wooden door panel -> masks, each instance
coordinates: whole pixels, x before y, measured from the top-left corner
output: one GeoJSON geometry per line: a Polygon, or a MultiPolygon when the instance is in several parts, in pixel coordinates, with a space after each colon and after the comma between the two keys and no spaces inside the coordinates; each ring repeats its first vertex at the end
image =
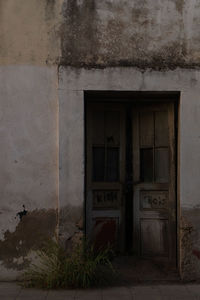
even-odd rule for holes
{"type": "Polygon", "coordinates": [[[122,250],[124,245],[124,205],[123,183],[125,179],[125,120],[125,111],[123,105],[118,104],[98,103],[90,103],[87,108],[87,181],[86,212],[87,216],[86,221],[86,233],[89,239],[91,239],[98,248],[110,244],[118,250],[122,250]]]}
{"type": "Polygon", "coordinates": [[[140,220],[141,240],[141,253],[142,255],[151,257],[152,256],[167,256],[168,254],[168,228],[169,228],[167,219],[150,219],[146,218],[140,220]]]}
{"type": "Polygon", "coordinates": [[[155,114],[155,146],[157,147],[168,146],[169,142],[169,138],[168,117],[168,111],[156,111],[155,114]]]}
{"type": "Polygon", "coordinates": [[[140,158],[140,180],[143,182],[152,182],[154,174],[153,165],[153,148],[143,148],[141,149],[140,150],[140,154],[139,152],[140,158]]]}
{"type": "Polygon", "coordinates": [[[105,121],[105,116],[104,111],[98,111],[94,110],[92,114],[91,113],[90,118],[93,118],[90,121],[93,127],[92,130],[92,140],[94,145],[104,145],[104,141],[105,135],[104,137],[105,127],[104,129],[105,121]]]}
{"type": "Polygon", "coordinates": [[[165,183],[169,182],[169,152],[168,148],[156,148],[155,151],[155,182],[160,183],[165,183]]]}
{"type": "Polygon", "coordinates": [[[166,257],[173,265],[176,259],[176,222],[175,218],[176,212],[175,183],[174,134],[174,112],[173,103],[167,104],[147,104],[135,105],[133,109],[133,176],[134,180],[133,184],[134,196],[133,194],[134,210],[133,214],[134,216],[134,233],[133,237],[134,243],[134,250],[137,255],[144,257],[150,257],[154,259],[163,259],[166,263],[166,257]]]}
{"type": "Polygon", "coordinates": [[[106,129],[105,136],[106,136],[108,145],[113,146],[118,146],[120,143],[120,111],[116,111],[108,110],[105,114],[105,131],[106,129]]]}
{"type": "Polygon", "coordinates": [[[150,111],[149,113],[148,111],[141,114],[140,115],[140,144],[144,147],[150,148],[153,147],[154,141],[154,133],[153,135],[154,127],[154,119],[153,112],[150,111]]]}
{"type": "Polygon", "coordinates": [[[140,193],[140,210],[142,211],[147,210],[147,211],[151,210],[155,211],[156,210],[166,210],[168,207],[168,191],[152,190],[141,190],[140,193]]]}
{"type": "Polygon", "coordinates": [[[119,225],[119,218],[109,217],[95,217],[93,220],[93,238],[94,244],[97,249],[100,249],[104,247],[111,246],[115,249],[117,249],[119,245],[118,245],[119,225]]]}

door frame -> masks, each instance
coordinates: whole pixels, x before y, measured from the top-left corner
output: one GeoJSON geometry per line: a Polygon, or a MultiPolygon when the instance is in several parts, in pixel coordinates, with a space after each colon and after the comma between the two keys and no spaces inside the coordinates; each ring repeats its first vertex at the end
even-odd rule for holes
{"type": "Polygon", "coordinates": [[[86,232],[86,220],[87,216],[86,207],[86,201],[87,171],[87,153],[86,149],[87,141],[86,131],[87,117],[87,105],[91,102],[97,102],[128,103],[135,104],[143,102],[144,103],[154,102],[157,103],[167,103],[169,102],[174,104],[174,115],[175,147],[175,187],[176,209],[176,266],[180,273],[180,270],[180,213],[180,153],[180,128],[179,124],[180,120],[179,116],[180,112],[179,106],[180,96],[180,92],[153,92],[149,91],[143,92],[121,91],[98,91],[84,91],[84,102],[85,138],[85,155],[84,153],[85,161],[85,188],[84,192],[85,196],[85,206],[84,214],[85,234],[86,232]]]}

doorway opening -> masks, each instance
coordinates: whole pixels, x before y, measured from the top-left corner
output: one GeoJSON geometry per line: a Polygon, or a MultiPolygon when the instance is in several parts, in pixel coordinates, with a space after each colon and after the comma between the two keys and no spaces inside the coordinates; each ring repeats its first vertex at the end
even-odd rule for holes
{"type": "MultiPolygon", "coordinates": [[[[117,253],[129,254],[136,268],[149,265],[150,275],[152,266],[167,269],[176,270],[177,266],[177,181],[176,177],[177,161],[177,117],[179,93],[175,92],[162,93],[158,92],[102,92],[86,91],[85,96],[85,114],[86,118],[85,137],[86,178],[85,187],[85,229],[87,237],[94,242],[96,247],[111,245],[117,253]]],[[[155,276],[160,277],[159,271],[155,276]]]]}

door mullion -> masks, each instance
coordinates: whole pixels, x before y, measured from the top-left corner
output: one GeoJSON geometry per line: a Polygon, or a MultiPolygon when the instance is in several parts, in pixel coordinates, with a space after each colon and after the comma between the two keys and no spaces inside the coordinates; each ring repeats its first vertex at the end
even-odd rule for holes
{"type": "Polygon", "coordinates": [[[155,184],[155,111],[153,114],[153,127],[154,125],[153,132],[153,181],[155,184]]]}
{"type": "Polygon", "coordinates": [[[133,137],[132,130],[132,110],[130,105],[128,105],[126,111],[126,144],[124,145],[126,149],[125,150],[126,154],[125,169],[125,200],[125,217],[126,225],[125,223],[126,233],[126,246],[128,252],[132,249],[132,240],[133,230],[132,226],[133,220],[133,200],[132,202],[133,196],[133,164],[132,166],[133,158],[133,154],[132,141],[133,137]]]}

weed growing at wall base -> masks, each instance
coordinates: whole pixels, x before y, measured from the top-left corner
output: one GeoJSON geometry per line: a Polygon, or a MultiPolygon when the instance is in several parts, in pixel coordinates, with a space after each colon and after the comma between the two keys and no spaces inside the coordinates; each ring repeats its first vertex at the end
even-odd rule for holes
{"type": "Polygon", "coordinates": [[[23,273],[22,280],[24,287],[35,287],[51,289],[56,288],[86,288],[111,284],[116,276],[116,274],[110,261],[110,256],[112,252],[110,248],[102,249],[104,250],[95,251],[93,246],[88,243],[89,242],[82,241],[79,245],[75,246],[72,252],[68,254],[56,241],[50,241],[44,245],[46,246],[37,252],[38,258],[39,260],[37,264],[32,264],[28,270],[23,273]]]}

